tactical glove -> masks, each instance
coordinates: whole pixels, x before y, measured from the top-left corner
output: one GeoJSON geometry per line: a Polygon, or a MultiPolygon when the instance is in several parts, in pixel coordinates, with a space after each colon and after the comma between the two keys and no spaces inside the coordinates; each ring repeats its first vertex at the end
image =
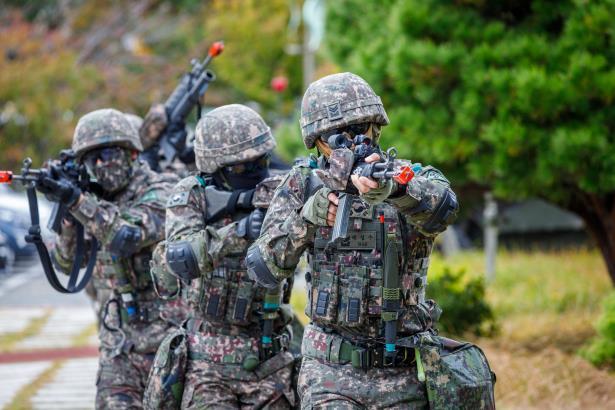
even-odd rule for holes
{"type": "Polygon", "coordinates": [[[36,187],[38,191],[44,193],[48,199],[54,202],[59,202],[64,204],[68,207],[70,207],[76,203],[81,194],[81,189],[68,180],[63,178],[55,179],[50,176],[44,176],[36,182],[36,187]]]}
{"type": "Polygon", "coordinates": [[[396,183],[391,179],[388,179],[383,182],[380,182],[380,186],[378,188],[372,189],[368,192],[360,195],[363,200],[369,204],[374,205],[381,203],[389,197],[396,187],[396,183]]]}
{"type": "Polygon", "coordinates": [[[328,226],[327,221],[328,210],[330,201],[327,196],[333,191],[326,187],[322,187],[315,192],[305,203],[302,209],[302,217],[309,222],[318,226],[328,226]]]}
{"type": "Polygon", "coordinates": [[[260,235],[261,228],[264,220],[265,214],[264,210],[260,208],[257,208],[247,216],[243,218],[238,222],[237,229],[237,236],[245,238],[251,240],[257,239],[260,235]]]}

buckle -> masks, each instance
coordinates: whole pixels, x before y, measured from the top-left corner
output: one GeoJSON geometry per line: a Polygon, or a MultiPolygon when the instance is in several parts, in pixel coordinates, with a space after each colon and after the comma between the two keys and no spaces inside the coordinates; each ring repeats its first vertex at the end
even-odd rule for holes
{"type": "Polygon", "coordinates": [[[370,350],[365,348],[361,348],[357,347],[357,348],[353,349],[351,359],[352,366],[359,369],[366,370],[371,369],[370,354],[370,350]]]}

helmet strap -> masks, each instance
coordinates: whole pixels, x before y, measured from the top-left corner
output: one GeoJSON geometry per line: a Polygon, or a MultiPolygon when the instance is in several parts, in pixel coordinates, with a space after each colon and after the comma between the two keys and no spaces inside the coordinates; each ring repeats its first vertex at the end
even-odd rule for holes
{"type": "Polygon", "coordinates": [[[320,137],[315,140],[315,144],[317,148],[318,152],[325,156],[327,158],[329,158],[332,151],[332,150],[328,145],[326,142],[324,142],[320,137]]]}

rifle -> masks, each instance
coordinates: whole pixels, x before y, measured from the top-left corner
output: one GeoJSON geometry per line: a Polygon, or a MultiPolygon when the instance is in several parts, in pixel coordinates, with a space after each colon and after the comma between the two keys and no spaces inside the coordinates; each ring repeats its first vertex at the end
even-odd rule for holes
{"type": "MultiPolygon", "coordinates": [[[[344,147],[349,148],[353,148],[354,159],[351,174],[354,175],[368,177],[380,181],[392,179],[401,185],[406,185],[414,176],[414,171],[412,167],[408,166],[396,166],[395,161],[397,154],[396,148],[390,147],[384,154],[379,147],[371,145],[371,139],[364,135],[356,135],[352,141],[343,134],[336,134],[329,137],[327,143],[332,149],[336,149],[344,147]],[[368,163],[364,160],[373,153],[378,153],[382,159],[378,162],[368,163]]],[[[344,192],[339,193],[339,201],[331,238],[327,245],[327,248],[337,247],[347,237],[349,221],[349,214],[352,201],[352,197],[357,195],[357,192],[352,185],[344,192]]]]}
{"type": "Polygon", "coordinates": [[[98,245],[95,238],[91,239],[88,264],[82,279],[78,282],[79,273],[85,251],[84,226],[72,217],[64,204],[55,202],[47,227],[60,235],[64,218],[76,225],[77,233],[76,254],[66,288],[61,282],[53,267],[47,247],[42,240],[36,191],[36,183],[46,178],[63,178],[68,179],[75,183],[84,191],[94,191],[99,192],[99,187],[95,182],[91,181],[84,166],[77,164],[73,150],[62,150],[58,160],[49,160],[46,167],[38,169],[31,169],[32,161],[29,157],[23,160],[22,174],[15,174],[11,171],[0,171],[0,183],[11,183],[15,181],[19,181],[26,186],[31,222],[31,226],[24,240],[35,245],[47,279],[51,286],[60,293],[76,293],[82,290],[87,284],[92,274],[96,259],[98,245]]]}
{"type": "Polygon", "coordinates": [[[186,146],[187,133],[185,127],[187,117],[195,106],[199,106],[199,117],[200,115],[200,101],[207,89],[210,82],[215,81],[216,77],[214,73],[206,68],[214,58],[221,54],[225,46],[221,41],[213,43],[203,61],[199,61],[195,59],[191,60],[192,69],[184,75],[175,89],[164,104],[168,120],[168,124],[155,144],[141,153],[140,157],[147,162],[153,170],[161,171],[160,163],[169,164],[176,158],[187,164],[195,163],[194,150],[186,146]]]}

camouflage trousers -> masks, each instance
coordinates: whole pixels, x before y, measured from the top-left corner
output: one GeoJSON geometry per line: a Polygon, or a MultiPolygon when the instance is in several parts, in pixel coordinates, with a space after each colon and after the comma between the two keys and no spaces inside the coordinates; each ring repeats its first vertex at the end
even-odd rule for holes
{"type": "Polygon", "coordinates": [[[244,369],[243,363],[248,356],[258,358],[258,339],[238,336],[208,335],[199,332],[189,335],[189,355],[181,409],[258,409],[262,408],[275,409],[289,409],[294,405],[295,399],[291,381],[294,364],[290,353],[282,352],[250,371],[244,369]]]}
{"type": "Polygon", "coordinates": [[[298,381],[298,390],[301,402],[301,409],[367,409],[429,409],[425,384],[418,380],[416,365],[401,367],[381,369],[376,368],[367,370],[356,369],[350,364],[335,364],[324,362],[308,357],[304,357],[298,381]]]}
{"type": "Polygon", "coordinates": [[[131,409],[143,409],[142,401],[149,373],[155,353],[138,353],[134,352],[124,353],[114,356],[107,348],[101,348],[97,381],[96,409],[100,410],[131,409]]]}

